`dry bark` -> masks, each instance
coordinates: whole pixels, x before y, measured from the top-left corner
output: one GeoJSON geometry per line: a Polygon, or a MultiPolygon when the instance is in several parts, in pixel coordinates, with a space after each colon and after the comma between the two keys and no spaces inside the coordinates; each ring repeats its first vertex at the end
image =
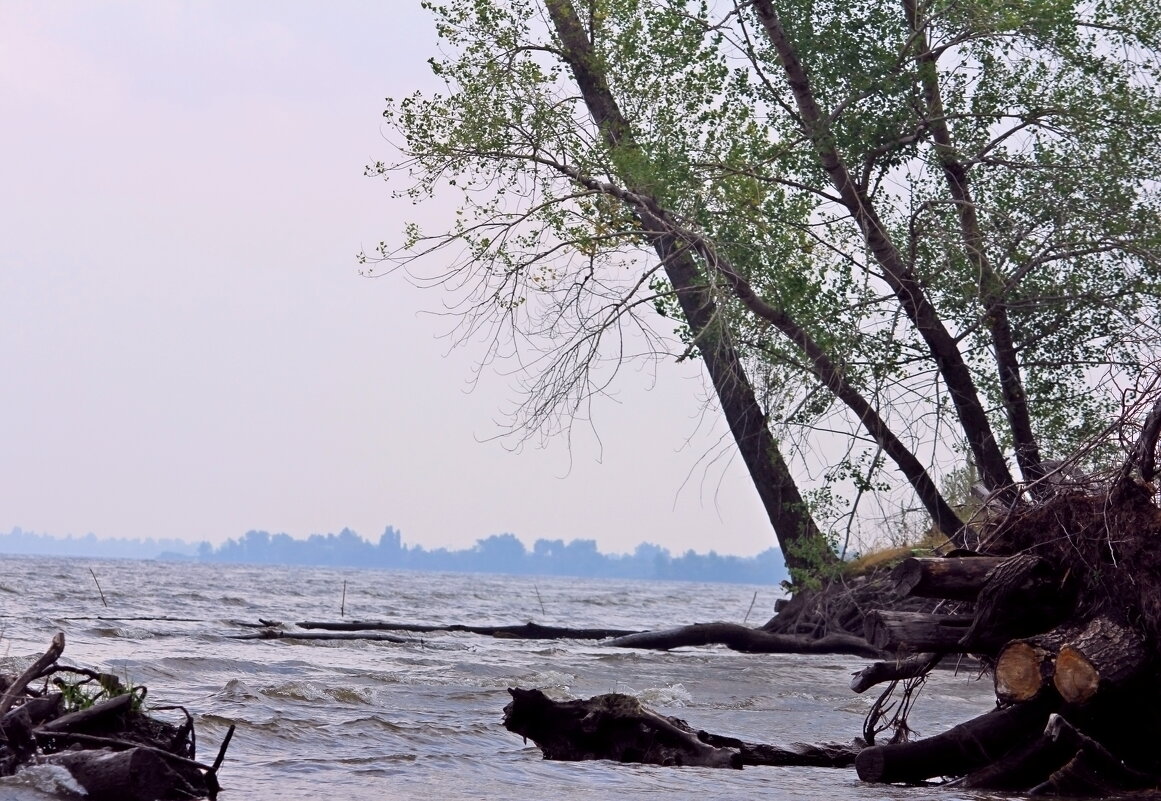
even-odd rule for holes
{"type": "Polygon", "coordinates": [[[892,575],[896,590],[900,595],[968,601],[975,600],[983,587],[990,571],[1005,561],[1005,557],[989,557],[975,556],[954,558],[926,558],[912,557],[905,559],[893,570],[892,575]]]}

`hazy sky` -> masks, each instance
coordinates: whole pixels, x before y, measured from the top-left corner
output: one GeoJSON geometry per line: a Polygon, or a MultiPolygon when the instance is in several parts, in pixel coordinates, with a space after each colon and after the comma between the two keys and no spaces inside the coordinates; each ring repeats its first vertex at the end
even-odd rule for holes
{"type": "Polygon", "coordinates": [[[492,373],[471,393],[467,383],[482,346],[449,350],[438,292],[417,290],[398,278],[360,278],[354,255],[382,239],[396,240],[410,218],[434,225],[449,208],[416,209],[389,199],[388,187],[361,174],[365,163],[395,156],[380,125],[384,99],[430,85],[425,59],[435,51],[434,34],[417,0],[357,2],[0,2],[0,414],[0,531],[16,527],[55,534],[224,540],[254,528],[300,536],[350,527],[373,540],[390,523],[411,543],[460,548],[492,533],[511,532],[523,539],[592,537],[604,551],[625,551],[646,540],[674,549],[753,554],[773,544],[772,534],[739,460],[722,444],[723,424],[698,419],[704,392],[697,366],[664,365],[655,382],[634,372],[624,376],[617,397],[595,408],[599,441],[582,425],[572,439],[514,453],[494,441],[513,380],[492,373]]]}

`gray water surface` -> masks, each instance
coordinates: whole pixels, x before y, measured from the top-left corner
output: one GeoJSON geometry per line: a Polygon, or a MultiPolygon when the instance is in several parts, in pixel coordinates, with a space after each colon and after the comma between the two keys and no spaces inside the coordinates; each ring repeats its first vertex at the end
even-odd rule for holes
{"type": "MultiPolygon", "coordinates": [[[[613,649],[592,642],[504,640],[459,633],[410,635],[407,644],[375,642],[240,641],[227,636],[244,632],[237,621],[340,620],[340,605],[346,618],[437,624],[506,625],[534,620],[545,625],[646,629],[717,620],[741,622],[754,601],[751,626],[768,616],[779,593],[777,587],[603,580],[22,557],[0,557],[0,672],[19,671],[44,649],[56,631],[66,632],[65,662],[110,670],[149,688],[149,703],[181,703],[196,717],[200,759],[211,762],[230,723],[238,727],[221,774],[225,801],[436,799],[588,799],[620,797],[688,800],[778,798],[844,801],[955,799],[965,795],[937,788],[903,788],[861,784],[852,770],[754,767],[739,771],[544,761],[535,747],[500,725],[509,686],[537,687],[562,700],[615,691],[634,695],[655,710],[679,716],[695,727],[759,742],[848,741],[859,734],[875,692],[860,697],[848,691],[849,676],[867,663],[856,657],[747,655],[712,646],[661,652],[613,649]],[[103,606],[92,573],[96,574],[109,608],[103,606]],[[132,618],[189,618],[183,621],[132,618]]],[[[910,721],[920,735],[931,735],[992,708],[991,681],[940,671],[926,685],[910,721]]],[[[28,783],[52,784],[52,776],[0,780],[0,800],[43,799],[28,783]]]]}

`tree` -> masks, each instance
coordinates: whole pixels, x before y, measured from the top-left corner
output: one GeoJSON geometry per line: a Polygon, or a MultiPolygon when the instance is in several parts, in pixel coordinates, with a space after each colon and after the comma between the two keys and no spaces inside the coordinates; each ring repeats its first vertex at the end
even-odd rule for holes
{"type": "Polygon", "coordinates": [[[529,376],[514,431],[553,433],[604,390],[626,360],[699,357],[793,572],[808,570],[834,559],[828,538],[866,497],[888,492],[900,476],[941,531],[965,541],[969,530],[939,489],[943,473],[968,461],[986,487],[1010,503],[1037,494],[1047,457],[1060,459],[1100,428],[1155,357],[1161,278],[1161,218],[1153,172],[1161,154],[1161,16],[1155,7],[1119,0],[973,0],[681,2],[677,0],[451,0],[429,3],[446,55],[429,62],[448,90],[392,102],[384,114],[401,139],[402,158],[369,166],[371,175],[410,177],[405,193],[418,203],[439,193],[460,192],[461,209],[449,229],[431,234],[409,225],[403,242],[383,242],[367,260],[371,272],[402,265],[414,279],[453,291],[463,336],[489,335],[488,360],[513,355],[529,376]],[[799,489],[813,467],[822,473],[812,494],[799,489]],[[428,273],[435,252],[456,254],[428,273]],[[658,319],[676,322],[677,346],[658,319]],[[812,465],[811,454],[836,452],[840,455],[812,465]]]}

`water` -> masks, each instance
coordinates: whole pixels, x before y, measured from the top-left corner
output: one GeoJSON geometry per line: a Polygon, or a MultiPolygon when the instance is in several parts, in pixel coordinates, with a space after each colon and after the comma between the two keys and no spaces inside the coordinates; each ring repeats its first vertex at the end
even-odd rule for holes
{"type": "MultiPolygon", "coordinates": [[[[755,767],[739,771],[549,761],[499,724],[510,686],[537,687],[562,700],[614,691],[632,694],[654,709],[681,717],[696,727],[757,742],[848,741],[858,734],[875,692],[859,697],[847,690],[850,675],[866,663],[855,657],[747,655],[713,647],[661,652],[613,649],[589,642],[503,640],[458,633],[413,635],[409,643],[242,641],[227,636],[246,632],[237,622],[339,620],[342,604],[347,618],[420,623],[513,624],[527,621],[577,627],[659,628],[715,620],[742,621],[757,591],[751,625],[766,616],[778,594],[775,587],[523,577],[21,557],[4,557],[0,571],[0,672],[16,672],[44,650],[56,630],[66,632],[65,662],[108,670],[149,688],[149,702],[184,704],[196,718],[200,759],[211,762],[230,723],[238,727],[220,776],[226,801],[436,799],[587,799],[621,797],[683,800],[777,798],[847,801],[946,799],[962,797],[944,790],[863,785],[851,770],[755,767]],[[191,621],[129,620],[165,616],[191,621]],[[93,572],[109,605],[103,607],[93,572]]],[[[922,734],[932,734],[985,711],[993,704],[990,681],[940,672],[924,689],[911,724],[922,734]]],[[[47,797],[12,779],[0,781],[0,800],[30,801],[47,797]]]]}

